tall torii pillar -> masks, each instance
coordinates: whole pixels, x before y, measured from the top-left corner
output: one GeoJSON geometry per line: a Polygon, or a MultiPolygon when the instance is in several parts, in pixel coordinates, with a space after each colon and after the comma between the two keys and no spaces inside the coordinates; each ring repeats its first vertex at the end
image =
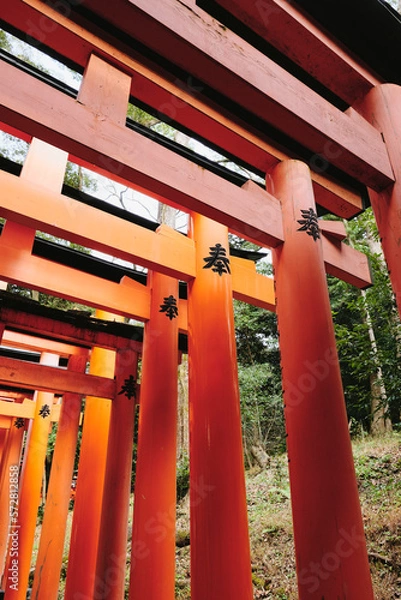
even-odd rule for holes
{"type": "Polygon", "coordinates": [[[94,592],[94,597],[100,597],[104,600],[121,600],[124,596],[127,552],[129,507],[131,486],[135,409],[137,398],[137,387],[138,351],[130,347],[117,350],[115,371],[116,389],[116,394],[112,402],[105,477],[95,581],[94,592]]]}
{"type": "MultiPolygon", "coordinates": [[[[73,473],[82,403],[82,396],[78,394],[66,393],[63,397],[59,419],[45,506],[45,511],[42,525],[31,597],[36,600],[43,598],[47,600],[57,600],[65,537],[71,493],[71,484],[73,473]]],[[[68,360],[68,371],[85,373],[87,358],[87,351],[81,354],[73,355],[68,360]]]]}
{"type": "Polygon", "coordinates": [[[1,471],[3,463],[4,454],[7,446],[7,442],[9,430],[9,427],[1,427],[0,430],[0,471],[1,471]]]}
{"type": "Polygon", "coordinates": [[[267,188],[281,201],[285,243],[273,250],[276,292],[276,306],[279,330],[290,480],[299,594],[300,600],[316,600],[340,598],[349,598],[353,600],[373,600],[373,594],[346,412],[323,258],[322,248],[310,173],[307,165],[298,161],[288,160],[279,164],[267,177],[267,188]]]}
{"type": "Polygon", "coordinates": [[[192,214],[191,236],[195,241],[197,250],[196,267],[196,278],[189,284],[188,295],[190,451],[191,568],[191,596],[193,600],[223,600],[234,599],[249,600],[253,599],[241,425],[231,278],[227,228],[200,215],[192,214]]]}
{"type": "Polygon", "coordinates": [[[139,417],[138,441],[134,504],[129,600],[175,600],[175,543],[176,475],[178,348],[178,281],[163,274],[151,272],[149,284],[151,292],[150,320],[145,325],[139,417]]]}
{"type": "Polygon", "coordinates": [[[395,183],[379,193],[369,189],[369,194],[380,236],[383,251],[387,264],[400,316],[401,316],[401,185],[401,86],[390,84],[383,84],[372,89],[363,101],[355,107],[364,117],[382,133],[388,152],[395,177],[395,183]]]}
{"type": "MultiPolygon", "coordinates": [[[[10,509],[9,504],[9,468],[7,458],[9,442],[13,426],[13,418],[8,418],[8,427],[5,426],[0,429],[0,449],[1,453],[0,460],[0,583],[3,572],[8,538],[9,516],[10,509]]],[[[19,462],[18,461],[17,484],[18,485],[19,462]]]]}
{"type": "MultiPolygon", "coordinates": [[[[36,393],[36,403],[34,419],[30,426],[24,458],[20,482],[18,507],[15,518],[10,529],[11,538],[9,544],[4,581],[5,595],[6,600],[25,600],[27,591],[35,533],[43,476],[44,465],[47,449],[51,409],[54,399],[54,394],[41,391],[36,393]]],[[[57,367],[59,362],[59,356],[45,352],[41,354],[40,364],[57,367]]]]}
{"type": "MultiPolygon", "coordinates": [[[[107,399],[87,396],[85,403],[84,420],[78,470],[77,485],[71,534],[70,549],[65,592],[65,600],[86,600],[93,597],[103,497],[111,407],[111,401],[107,399]]],[[[115,371],[115,351],[96,347],[92,350],[89,370],[89,374],[113,378],[115,371]]],[[[122,318],[103,311],[97,310],[95,314],[97,319],[122,320],[122,318]]]]}

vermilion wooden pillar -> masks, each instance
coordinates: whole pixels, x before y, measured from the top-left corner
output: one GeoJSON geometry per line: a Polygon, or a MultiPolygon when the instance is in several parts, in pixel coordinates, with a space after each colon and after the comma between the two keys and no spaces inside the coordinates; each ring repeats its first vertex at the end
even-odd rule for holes
{"type": "Polygon", "coordinates": [[[115,373],[117,393],[112,403],[103,499],[98,552],[94,593],[94,598],[99,597],[103,600],[122,600],[124,596],[127,555],[129,503],[130,498],[132,466],[135,408],[137,397],[136,383],[137,379],[138,353],[132,349],[128,348],[117,351],[115,373]]]}
{"type": "Polygon", "coordinates": [[[4,567],[5,558],[8,538],[9,516],[9,497],[8,472],[7,456],[8,442],[12,425],[12,419],[10,418],[8,427],[3,426],[0,430],[0,494],[0,583],[4,567]]]}
{"type": "MultiPolygon", "coordinates": [[[[9,544],[5,578],[4,583],[6,600],[25,600],[27,592],[28,583],[35,532],[43,478],[44,461],[45,461],[50,423],[50,411],[53,404],[54,394],[46,392],[37,392],[36,397],[36,403],[35,414],[28,437],[21,477],[19,493],[18,518],[15,526],[14,543],[9,544]]],[[[59,356],[48,353],[43,353],[40,360],[41,364],[52,366],[58,366],[59,356]]]]}
{"type": "Polygon", "coordinates": [[[137,460],[135,487],[130,586],[129,600],[175,600],[175,522],[176,492],[176,440],[177,418],[178,342],[177,313],[178,299],[178,281],[154,271],[150,276],[151,296],[150,320],[146,323],[144,336],[137,460]]]}
{"type": "Polygon", "coordinates": [[[3,455],[2,464],[2,469],[0,479],[0,518],[1,522],[0,537],[0,580],[3,575],[7,550],[10,518],[10,503],[15,497],[10,497],[10,493],[16,493],[15,484],[18,488],[21,451],[23,442],[24,428],[16,428],[14,425],[15,419],[12,419],[12,423],[8,433],[3,455]]]}
{"type": "Polygon", "coordinates": [[[8,512],[6,512],[6,504],[8,497],[8,489],[3,490],[1,486],[1,482],[4,477],[5,469],[7,468],[6,463],[7,445],[10,429],[12,425],[12,420],[10,417],[8,428],[4,423],[0,430],[0,581],[3,567],[3,560],[2,556],[3,540],[7,540],[8,526],[8,512]],[[2,497],[2,492],[6,494],[2,497]]]}
{"type": "Polygon", "coordinates": [[[189,285],[188,296],[190,431],[191,570],[192,600],[253,599],[248,529],[236,353],[231,276],[229,272],[228,241],[227,228],[199,215],[193,214],[191,234],[197,246],[197,262],[196,279],[189,285]]]}
{"type": "MultiPolygon", "coordinates": [[[[86,397],[75,501],[65,593],[65,600],[88,600],[93,598],[102,503],[107,452],[111,404],[110,400],[93,397],[86,397]]],[[[91,355],[89,372],[94,375],[113,378],[115,369],[115,351],[99,348],[94,348],[91,355]]],[[[121,320],[121,318],[102,311],[96,311],[96,318],[121,320]]]]}
{"type": "Polygon", "coordinates": [[[381,240],[383,250],[388,267],[393,288],[396,298],[398,309],[401,316],[401,248],[400,244],[401,234],[401,87],[393,84],[385,84],[372,89],[357,110],[383,134],[390,160],[395,176],[396,183],[380,193],[369,190],[370,198],[381,240]]]}
{"type": "Polygon", "coordinates": [[[275,276],[277,312],[279,327],[286,426],[299,593],[300,600],[315,600],[344,598],[355,600],[373,600],[373,595],[347,419],[322,253],[322,249],[309,170],[304,163],[289,160],[279,164],[267,179],[269,191],[281,201],[285,243],[273,251],[275,276]]]}
{"type": "Polygon", "coordinates": [[[9,430],[9,428],[3,427],[4,428],[0,428],[0,470],[2,467],[2,463],[4,455],[5,450],[7,446],[7,441],[9,430]]]}
{"type": "MultiPolygon", "coordinates": [[[[75,394],[65,394],[62,401],[60,414],[49,482],[44,515],[38,552],[31,598],[37,600],[44,598],[48,600],[57,600],[69,504],[71,495],[71,484],[73,472],[82,402],[82,396],[75,394]]],[[[68,362],[68,370],[76,372],[85,372],[87,359],[86,355],[71,356],[68,362]]]]}

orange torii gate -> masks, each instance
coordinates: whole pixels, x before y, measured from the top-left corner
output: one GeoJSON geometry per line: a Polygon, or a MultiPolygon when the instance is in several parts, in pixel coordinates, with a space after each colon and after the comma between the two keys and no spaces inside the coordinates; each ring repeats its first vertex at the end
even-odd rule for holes
{"type": "MultiPolygon", "coordinates": [[[[81,514],[86,528],[94,512],[93,504],[82,501],[82,490],[102,472],[107,477],[106,464],[113,463],[119,455],[111,443],[111,432],[117,427],[120,442],[125,439],[124,455],[132,455],[132,435],[123,437],[124,427],[131,421],[132,428],[134,419],[118,420],[113,429],[113,413],[125,398],[133,414],[135,401],[120,392],[126,380],[135,377],[137,357],[141,351],[140,332],[130,326],[124,325],[119,329],[114,323],[71,316],[66,318],[60,311],[39,310],[30,315],[31,305],[5,297],[1,301],[1,321],[6,327],[4,338],[5,344],[42,351],[43,365],[36,365],[11,358],[1,358],[0,374],[2,385],[15,385],[17,380],[23,387],[42,390],[34,403],[31,399],[22,404],[2,402],[1,413],[14,417],[11,423],[4,423],[12,437],[8,442],[11,451],[3,456],[7,462],[2,465],[2,480],[9,494],[8,477],[10,468],[18,470],[20,446],[13,452],[15,445],[13,439],[19,431],[19,443],[24,425],[30,422],[18,492],[18,502],[12,502],[14,496],[2,506],[2,518],[8,525],[5,538],[1,537],[0,547],[2,560],[6,549],[5,542],[11,531],[16,537],[16,544],[8,543],[8,559],[4,569],[3,582],[6,591],[22,595],[21,588],[26,590],[31,563],[32,545],[42,478],[42,473],[50,421],[58,421],[58,430],[46,502],[32,594],[36,597],[57,597],[76,446],[82,396],[86,394],[86,402],[90,403],[89,393],[95,395],[97,400],[85,413],[85,421],[80,466],[80,482],[76,499],[78,510],[74,518],[79,523],[81,514]],[[91,352],[91,371],[100,370],[101,376],[83,374],[92,344],[100,344],[91,352]],[[63,394],[63,402],[52,405],[50,397],[52,388],[63,394]],[[14,332],[15,328],[25,328],[35,335],[40,334],[51,337],[43,339],[14,332]],[[68,357],[68,370],[57,368],[60,356],[68,357]],[[99,413],[103,415],[106,437],[102,439],[99,429],[99,413]],[[97,437],[96,444],[103,457],[90,446],[91,430],[97,437]],[[89,461],[90,471],[81,473],[84,461],[89,461]],[[21,586],[20,590],[16,589],[16,579],[21,586]],[[112,407],[108,399],[115,398],[112,407]],[[14,561],[18,555],[18,570],[14,561]],[[109,373],[104,372],[107,361],[109,373]],[[106,436],[110,429],[109,444],[106,436]]],[[[110,484],[106,489],[113,494],[114,506],[128,509],[130,489],[131,462],[129,463],[128,485],[120,487],[120,496],[110,484]]],[[[97,499],[99,503],[98,524],[105,499],[102,484],[97,499]]],[[[127,519],[120,526],[125,529],[125,539],[119,549],[126,547],[127,519]]],[[[119,461],[118,469],[111,469],[119,478],[122,472],[119,461]]],[[[95,530],[88,538],[96,542],[98,534],[95,530]]]]}
{"type": "MultiPolygon", "coordinates": [[[[95,417],[90,417],[92,409],[91,401],[87,398],[86,414],[93,433],[85,436],[83,440],[90,439],[94,434],[98,440],[95,452],[93,442],[89,442],[89,450],[85,451],[87,444],[83,443],[80,465],[83,475],[81,479],[82,483],[78,488],[73,530],[73,545],[71,549],[65,597],[73,598],[77,591],[84,597],[96,593],[105,593],[104,590],[108,590],[108,595],[118,597],[123,585],[125,560],[121,558],[121,550],[124,546],[124,525],[125,521],[122,517],[122,529],[117,545],[119,553],[110,551],[111,539],[111,532],[116,530],[107,525],[112,513],[101,506],[107,502],[102,493],[103,488],[109,491],[113,489],[111,485],[106,485],[105,480],[106,443],[108,436],[108,424],[110,417],[110,406],[103,418],[99,412],[99,407],[94,398],[93,409],[95,417]],[[93,503],[90,516],[86,507],[89,497],[98,498],[96,511],[93,503]],[[93,469],[94,455],[99,463],[98,470],[93,469]],[[102,519],[106,519],[105,524],[101,529],[102,519]],[[89,527],[91,534],[86,533],[89,527]],[[103,471],[103,477],[98,477],[103,471]]],[[[163,461],[160,465],[161,473],[167,473],[171,470],[170,478],[156,477],[154,458],[157,453],[150,451],[154,444],[164,447],[160,431],[157,436],[153,431],[155,427],[154,419],[161,418],[160,426],[164,432],[166,415],[153,409],[146,410],[148,394],[144,391],[144,408],[141,417],[139,448],[141,452],[138,458],[137,502],[134,520],[133,557],[132,566],[137,565],[137,569],[133,569],[131,578],[133,594],[142,589],[145,597],[154,596],[155,598],[167,593],[167,589],[174,590],[172,575],[174,571],[171,561],[174,561],[174,519],[170,521],[169,545],[164,550],[155,533],[155,528],[167,527],[157,522],[154,515],[163,514],[171,515],[175,491],[174,487],[175,453],[175,428],[170,426],[166,433],[170,436],[171,452],[168,462],[163,461]],[[153,420],[151,437],[143,443],[143,437],[146,433],[145,414],[153,420]],[[147,533],[146,549],[154,548],[147,556],[148,562],[143,555],[143,550],[138,549],[138,540],[142,543],[147,533]],[[167,568],[165,577],[149,579],[147,573],[167,568]],[[165,481],[170,487],[170,494],[160,490],[160,484],[165,481]],[[144,507],[145,515],[141,517],[140,498],[147,497],[144,507]],[[142,478],[146,475],[151,477],[148,483],[142,478]],[[154,495],[154,506],[149,500],[154,495]],[[146,493],[140,493],[143,485],[146,493]],[[139,583],[138,578],[142,578],[143,584],[139,583]],[[141,557],[141,561],[136,560],[137,556],[141,557]],[[170,573],[170,579],[166,576],[170,573]]],[[[200,287],[200,305],[193,309],[191,339],[194,339],[194,346],[190,353],[191,365],[191,405],[195,414],[198,409],[195,400],[199,397],[199,407],[204,411],[204,399],[206,391],[198,388],[197,379],[204,385],[208,382],[207,373],[211,372],[214,364],[220,364],[226,355],[227,365],[223,372],[234,368],[233,359],[235,355],[233,332],[233,324],[227,321],[229,328],[218,337],[223,346],[215,341],[211,347],[208,341],[212,332],[218,331],[225,322],[223,315],[230,311],[228,304],[232,296],[231,285],[239,290],[238,296],[249,301],[254,294],[253,301],[266,308],[273,308],[274,300],[272,289],[272,280],[258,275],[240,260],[232,257],[229,269],[223,269],[221,276],[230,274],[232,268],[232,279],[222,278],[221,283],[231,281],[225,292],[225,300],[218,288],[213,292],[216,296],[215,308],[221,303],[222,314],[216,312],[215,319],[209,318],[209,334],[201,320],[199,332],[194,328],[198,319],[194,316],[201,311],[201,306],[205,304],[204,293],[209,298],[212,292],[206,284],[210,276],[209,272],[204,270],[205,256],[214,247],[216,237],[222,240],[221,248],[228,247],[227,228],[218,225],[207,219],[194,216],[194,223],[199,222],[198,228],[202,234],[199,240],[195,233],[198,229],[194,227],[193,240],[197,243],[198,252],[192,255],[199,265],[195,281],[200,281],[206,277],[205,284],[194,287],[194,291],[200,287]],[[209,346],[207,354],[194,351],[202,348],[205,344],[209,346]],[[201,238],[206,235],[206,240],[201,247],[201,238]],[[209,361],[204,363],[206,355],[209,361]],[[199,341],[205,339],[202,345],[199,341]],[[227,341],[229,346],[225,347],[227,341]]],[[[238,507],[238,514],[226,513],[226,534],[231,540],[233,533],[233,519],[238,525],[238,546],[245,548],[247,537],[245,494],[243,475],[243,465],[239,415],[237,411],[236,421],[233,421],[232,442],[221,445],[219,431],[220,418],[211,419],[210,409],[216,407],[225,414],[238,404],[238,390],[236,380],[236,373],[234,369],[230,377],[232,392],[228,393],[228,380],[217,373],[217,380],[212,384],[207,384],[214,392],[215,396],[208,393],[211,402],[209,411],[202,416],[198,415],[195,422],[200,422],[202,418],[207,418],[208,439],[213,422],[218,428],[216,432],[216,446],[213,451],[216,460],[205,461],[205,440],[201,438],[196,442],[196,434],[202,432],[202,427],[193,430],[191,453],[192,459],[191,476],[193,501],[192,520],[194,524],[197,518],[204,525],[207,515],[213,515],[212,507],[217,507],[222,500],[217,501],[213,493],[207,494],[206,492],[221,486],[225,473],[230,475],[227,485],[230,499],[233,485],[232,474],[234,468],[233,447],[237,448],[236,478],[238,489],[238,500],[242,499],[238,507]],[[209,463],[219,467],[218,471],[210,473],[205,480],[204,468],[209,463]],[[221,401],[226,396],[228,404],[225,409],[221,401]],[[217,453],[219,449],[222,454],[217,461],[217,453]],[[205,513],[199,512],[200,507],[205,513]]],[[[366,285],[369,281],[369,273],[366,261],[361,255],[340,242],[344,235],[343,225],[328,223],[325,226],[325,249],[327,269],[332,272],[343,273],[346,278],[361,285],[366,285]]],[[[30,173],[35,181],[41,179],[49,163],[58,164],[58,186],[62,179],[62,165],[67,155],[34,139],[20,177],[4,175],[17,186],[23,185],[30,173]]],[[[221,561],[225,539],[222,535],[222,518],[219,512],[219,529],[213,519],[209,526],[195,529],[200,531],[204,530],[207,535],[212,535],[211,539],[199,539],[200,552],[206,545],[214,549],[216,556],[212,570],[221,572],[224,566],[227,570],[227,575],[223,580],[225,589],[229,580],[228,574],[234,568],[230,561],[221,561]],[[221,564],[217,567],[216,560],[219,559],[221,564]],[[218,548],[217,539],[222,546],[218,548]]],[[[13,248],[17,250],[22,247],[22,241],[28,237],[32,246],[34,230],[26,228],[26,224],[32,225],[38,222],[37,216],[28,221],[21,206],[20,213],[25,226],[18,226],[11,221],[7,221],[0,243],[6,251],[13,248]]],[[[48,261],[34,257],[30,254],[29,246],[26,246],[24,262],[19,261],[15,267],[13,262],[5,262],[1,271],[1,276],[7,276],[13,281],[24,282],[24,269],[28,269],[31,260],[41,261],[42,267],[47,266],[48,261]]],[[[60,217],[59,226],[67,216],[67,224],[71,214],[76,222],[90,231],[90,225],[85,217],[86,207],[59,194],[52,205],[56,208],[56,201],[67,202],[67,213],[63,212],[60,217]]],[[[70,293],[69,296],[74,298],[78,297],[86,302],[93,297],[93,290],[87,296],[89,287],[85,280],[93,281],[89,275],[77,273],[79,279],[75,280],[75,273],[70,269],[67,285],[72,289],[79,290],[79,295],[70,293]]],[[[42,268],[34,278],[29,280],[33,287],[37,286],[60,294],[60,283],[48,269],[42,268]],[[42,281],[47,281],[46,288],[42,281]]],[[[144,381],[144,389],[147,390],[147,382],[160,381],[163,390],[166,386],[166,377],[170,377],[173,391],[176,384],[176,372],[173,367],[177,362],[171,349],[169,355],[172,360],[169,368],[165,365],[164,377],[149,375],[144,381]]],[[[244,587],[243,594],[249,594],[251,589],[249,575],[249,548],[248,555],[244,552],[238,553],[239,564],[234,566],[237,573],[241,574],[244,587]]],[[[149,314],[144,302],[136,309],[134,299],[138,298],[134,292],[139,291],[139,299],[144,297],[144,287],[131,281],[128,287],[132,296],[132,314],[143,319],[147,318],[149,314]]],[[[205,586],[209,587],[212,574],[206,578],[202,572],[198,581],[196,577],[196,566],[202,564],[201,559],[196,558],[196,537],[194,533],[192,542],[194,559],[193,576],[193,587],[201,589],[205,586]]],[[[165,227],[162,231],[170,239],[170,249],[174,249],[173,259],[182,245],[182,237],[165,227]],[[173,240],[177,242],[178,247],[174,248],[171,242],[173,240]]],[[[20,200],[28,199],[26,214],[37,210],[38,202],[32,202],[32,190],[26,185],[20,200]]],[[[140,254],[140,244],[136,245],[136,260],[145,261],[152,260],[153,255],[158,252],[157,247],[150,251],[148,242],[148,249],[140,254]]],[[[163,293],[159,292],[154,309],[155,313],[149,325],[156,320],[160,304],[160,298],[172,296],[171,291],[167,287],[163,293]]],[[[49,595],[55,590],[54,568],[52,583],[46,584],[43,576],[40,591],[49,595]]],[[[171,340],[170,345],[174,343],[174,330],[162,314],[158,320],[162,319],[157,328],[159,336],[162,325],[169,326],[171,340]]],[[[148,402],[160,404],[160,390],[154,389],[148,402]]],[[[162,340],[156,345],[150,329],[150,341],[149,352],[154,353],[159,347],[162,340]]],[[[47,207],[44,213],[49,215],[53,225],[56,220],[54,211],[47,207]]],[[[151,359],[150,365],[160,371],[160,359],[151,359]]],[[[24,383],[27,372],[26,366],[18,375],[20,382],[24,383]]],[[[46,191],[42,185],[37,191],[44,203],[46,191]]],[[[191,291],[189,303],[189,311],[198,294],[191,291]]],[[[175,415],[174,392],[171,397],[172,423],[175,415]]],[[[115,467],[107,471],[113,479],[119,471],[115,467]]],[[[67,235],[72,239],[78,239],[72,229],[71,225],[67,235]]],[[[102,243],[102,237],[98,228],[96,234],[96,243],[102,243]]],[[[100,361],[100,373],[106,371],[106,363],[100,361]]],[[[115,218],[116,227],[123,228],[127,226],[115,218]]],[[[10,597],[19,597],[17,592],[9,590],[7,594],[10,597]]],[[[187,328],[186,319],[181,318],[181,327],[187,328]]],[[[56,184],[56,166],[53,167],[53,180],[56,184]]],[[[47,226],[44,215],[41,227],[46,230],[47,226]]],[[[152,238],[157,243],[160,234],[155,233],[152,238]]],[[[110,456],[117,458],[122,454],[115,451],[110,456]]],[[[127,498],[127,493],[122,490],[122,501],[127,498]]],[[[110,499],[111,505],[115,500],[114,490],[110,499]]],[[[38,585],[34,584],[33,592],[38,594],[38,585]]],[[[188,259],[190,245],[188,240],[186,243],[188,259]]],[[[238,581],[234,579],[233,586],[238,590],[238,581]]],[[[25,571],[27,574],[28,562],[25,558],[25,571]]],[[[149,363],[144,362],[144,377],[147,372],[145,366],[149,363]]],[[[133,426],[133,419],[125,421],[133,426]]],[[[138,239],[140,234],[149,234],[149,232],[138,232],[138,239]]],[[[118,402],[114,401],[113,407],[117,407],[118,402]]],[[[174,280],[167,277],[166,282],[169,278],[174,286],[174,280]]],[[[50,386],[54,384],[54,374],[50,386]]],[[[128,465],[130,465],[129,455],[125,454],[128,458],[128,465]]],[[[23,575],[21,567],[20,573],[21,579],[23,575]]],[[[220,489],[218,497],[223,493],[220,489]]],[[[48,562],[47,570],[51,570],[48,562]]],[[[16,208],[14,203],[13,216],[16,208]]],[[[176,311],[181,312],[182,306],[176,311]]],[[[148,358],[145,351],[144,359],[148,358]]],[[[254,192],[259,193],[257,187],[254,192]]],[[[261,190],[260,195],[265,196],[261,190]]],[[[129,439],[129,428],[127,438],[129,439]]],[[[14,194],[14,199],[18,196],[14,194]]]]}
{"type": "MultiPolygon", "coordinates": [[[[343,596],[359,600],[373,598],[324,270],[362,287],[370,282],[366,259],[342,242],[346,233],[341,223],[318,222],[316,204],[346,219],[362,210],[361,187],[368,185],[398,301],[401,276],[398,245],[401,226],[398,175],[399,131],[398,87],[387,86],[321,32],[302,13],[278,0],[267,0],[250,6],[242,0],[216,2],[279,48],[283,26],[294,32],[294,55],[304,69],[354,107],[343,112],[196,5],[193,0],[117,0],[111,8],[107,1],[79,0],[61,5],[32,0],[17,0],[5,7],[3,17],[11,26],[86,70],[76,99],[3,61],[0,65],[2,78],[13,83],[0,90],[0,118],[6,130],[34,140],[21,176],[0,172],[0,215],[8,219],[0,238],[0,277],[120,315],[132,316],[146,322],[144,346],[137,487],[131,558],[130,598],[161,600],[174,598],[174,547],[173,543],[175,382],[178,331],[188,331],[190,376],[192,597],[196,600],[250,600],[252,596],[232,308],[232,296],[278,311],[299,590],[301,599],[343,596]],[[188,239],[165,227],[154,233],[60,194],[66,156],[191,213],[191,231],[188,239]],[[130,95],[266,175],[266,191],[250,181],[238,187],[125,126],[127,103],[130,95]],[[31,254],[37,229],[145,266],[152,271],[147,288],[131,280],[112,283],[31,254]],[[228,256],[228,230],[273,249],[276,282],[256,274],[242,260],[228,256]],[[323,58],[321,65],[310,65],[306,44],[312,44],[323,58]],[[314,170],[285,149],[293,139],[314,170]],[[177,300],[177,280],[188,281],[188,301],[177,300]],[[336,171],[315,172],[319,160],[336,171]],[[110,24],[112,33],[104,34],[104,23],[110,24]],[[274,128],[281,133],[281,141],[274,140],[274,128]],[[276,32],[267,25],[276,21],[276,32]]],[[[111,416],[105,416],[97,450],[104,456],[96,487],[96,516],[85,548],[78,541],[88,514],[79,500],[65,599],[122,598],[129,442],[132,435],[132,408],[109,377],[102,390],[76,385],[67,392],[113,398],[111,416]],[[121,521],[111,519],[112,487],[116,485],[121,521]],[[109,447],[106,468],[105,449],[107,436],[109,447]]],[[[100,357],[92,360],[93,375],[70,373],[61,378],[72,383],[95,377],[111,367],[100,357]]],[[[20,588],[6,588],[6,599],[26,597],[28,556],[22,555],[20,588]]],[[[137,358],[120,356],[116,376],[123,388],[137,358]]],[[[38,366],[17,371],[19,383],[33,381],[36,374],[52,367],[38,366]]],[[[89,450],[80,458],[88,471],[97,451],[89,450]]],[[[58,390],[61,384],[54,372],[45,393],[58,390]]],[[[53,598],[54,582],[41,593],[53,598]]],[[[11,384],[6,372],[1,380],[11,384]]]]}

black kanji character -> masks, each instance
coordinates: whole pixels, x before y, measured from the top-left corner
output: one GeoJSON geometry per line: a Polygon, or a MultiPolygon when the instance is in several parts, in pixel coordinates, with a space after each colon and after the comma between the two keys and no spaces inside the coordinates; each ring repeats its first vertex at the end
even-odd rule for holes
{"type": "Polygon", "coordinates": [[[20,417],[16,418],[14,425],[17,429],[19,429],[25,426],[25,422],[24,418],[20,417]]]}
{"type": "Polygon", "coordinates": [[[169,296],[164,298],[164,302],[160,306],[160,311],[158,312],[162,312],[166,313],[166,316],[171,320],[177,317],[178,315],[178,311],[177,302],[176,298],[172,295],[169,296]]]}
{"type": "Polygon", "coordinates": [[[125,379],[120,391],[117,395],[125,394],[125,395],[129,400],[133,398],[136,398],[136,392],[137,384],[135,380],[133,375],[130,375],[129,378],[125,379]]]}
{"type": "Polygon", "coordinates": [[[48,404],[44,404],[41,408],[38,414],[43,418],[44,418],[48,417],[51,413],[50,407],[48,404]]]}
{"type": "Polygon", "coordinates": [[[215,244],[217,245],[210,247],[210,256],[203,259],[206,263],[203,268],[205,269],[212,268],[212,271],[217,272],[221,277],[223,273],[231,274],[230,265],[230,259],[226,255],[226,249],[219,243],[215,244]]]}
{"type": "Polygon", "coordinates": [[[314,208],[310,208],[306,210],[301,210],[301,212],[303,219],[296,221],[302,226],[296,231],[306,231],[307,234],[313,237],[314,241],[320,238],[320,232],[318,224],[318,218],[316,212],[312,209],[314,208]]]}

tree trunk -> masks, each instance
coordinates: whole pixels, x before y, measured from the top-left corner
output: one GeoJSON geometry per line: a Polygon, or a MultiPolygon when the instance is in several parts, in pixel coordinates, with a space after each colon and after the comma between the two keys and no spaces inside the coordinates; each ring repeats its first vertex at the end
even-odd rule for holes
{"type": "Polygon", "coordinates": [[[376,339],[368,307],[366,301],[366,293],[363,289],[361,292],[364,302],[365,317],[368,328],[369,335],[376,368],[376,372],[372,373],[370,377],[371,397],[371,431],[372,435],[378,435],[392,430],[392,425],[391,421],[388,417],[388,405],[387,394],[383,380],[383,376],[381,366],[378,359],[378,353],[376,339]]]}
{"type": "MultiPolygon", "coordinates": [[[[372,399],[371,406],[371,435],[378,435],[392,431],[392,423],[388,416],[388,410],[389,408],[386,389],[385,388],[381,366],[379,362],[377,344],[370,314],[366,300],[366,291],[360,291],[363,297],[367,324],[376,367],[376,373],[372,373],[370,378],[371,394],[372,399]]],[[[368,231],[366,238],[371,252],[382,257],[383,266],[385,265],[385,261],[381,245],[368,231]]]]}
{"type": "MultiPolygon", "coordinates": [[[[382,369],[379,360],[376,338],[366,298],[366,291],[361,289],[364,311],[364,317],[368,330],[374,360],[375,370],[370,376],[371,400],[371,426],[370,430],[372,435],[379,435],[392,430],[392,423],[388,416],[388,403],[387,394],[383,378],[382,369]]],[[[371,234],[370,230],[366,230],[366,239],[371,253],[381,256],[383,264],[385,266],[385,261],[381,245],[371,234]]],[[[351,247],[355,246],[348,237],[351,247]]],[[[347,230],[347,222],[343,221],[346,228],[347,230]]]]}
{"type": "Polygon", "coordinates": [[[257,444],[259,445],[253,445],[251,448],[251,452],[258,465],[261,469],[265,469],[269,463],[269,457],[262,446],[263,445],[257,444]]]}
{"type": "Polygon", "coordinates": [[[386,414],[386,404],[383,403],[383,387],[378,374],[372,374],[370,378],[370,383],[372,396],[371,411],[372,418],[371,425],[371,435],[381,435],[392,430],[392,425],[391,421],[386,414]]]}
{"type": "Polygon", "coordinates": [[[175,228],[177,209],[165,204],[159,203],[158,208],[158,212],[157,221],[166,225],[172,228],[175,228]]]}
{"type": "Polygon", "coordinates": [[[188,406],[188,356],[183,353],[181,363],[178,370],[178,416],[177,439],[177,459],[189,453],[189,429],[188,406]]]}

